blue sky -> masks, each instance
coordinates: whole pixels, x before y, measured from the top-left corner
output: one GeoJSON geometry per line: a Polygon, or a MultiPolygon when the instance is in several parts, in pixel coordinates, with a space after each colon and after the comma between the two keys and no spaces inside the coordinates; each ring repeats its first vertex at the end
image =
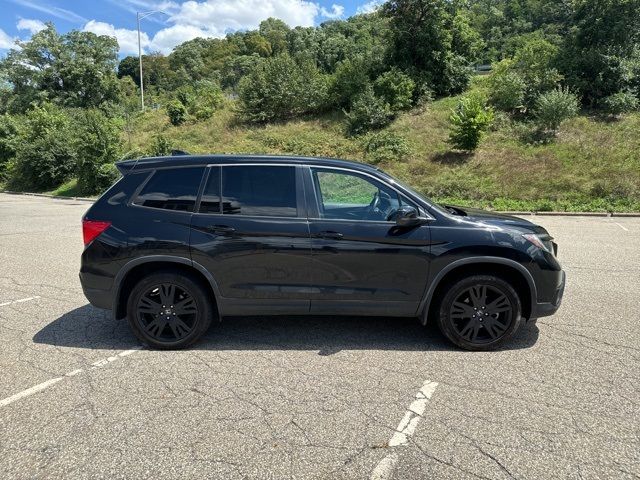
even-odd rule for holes
{"type": "Polygon", "coordinates": [[[143,47],[146,52],[155,51],[169,53],[174,46],[187,40],[198,37],[223,37],[226,32],[256,28],[260,21],[271,16],[284,20],[291,26],[303,26],[316,25],[329,19],[346,18],[354,14],[372,11],[383,0],[156,0],[0,0],[2,11],[0,18],[0,56],[10,48],[16,39],[26,40],[34,33],[43,28],[44,22],[53,21],[60,33],[74,29],[87,30],[99,34],[115,36],[119,42],[121,55],[137,54],[136,11],[163,10],[167,15],[155,14],[143,20],[141,26],[143,47]]]}

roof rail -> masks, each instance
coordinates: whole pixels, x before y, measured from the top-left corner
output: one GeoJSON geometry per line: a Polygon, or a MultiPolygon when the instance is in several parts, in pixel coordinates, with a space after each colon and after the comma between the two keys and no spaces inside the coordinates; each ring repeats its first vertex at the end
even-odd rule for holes
{"type": "Polygon", "coordinates": [[[182,150],[180,150],[175,149],[171,151],[171,156],[178,156],[191,155],[187,152],[182,150]]]}

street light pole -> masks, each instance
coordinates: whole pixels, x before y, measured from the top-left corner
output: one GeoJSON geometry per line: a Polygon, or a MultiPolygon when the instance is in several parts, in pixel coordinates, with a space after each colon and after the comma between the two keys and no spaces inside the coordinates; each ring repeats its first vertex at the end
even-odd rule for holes
{"type": "Polygon", "coordinates": [[[140,87],[141,101],[141,109],[143,112],[145,108],[144,101],[144,96],[143,73],[143,69],[141,49],[141,39],[140,20],[141,20],[155,13],[159,13],[167,15],[165,12],[158,10],[142,12],[136,12],[137,23],[138,37],[139,66],[140,87]]]}
{"type": "Polygon", "coordinates": [[[144,111],[144,97],[143,74],[142,60],[141,49],[141,44],[140,21],[140,12],[136,12],[137,18],[138,40],[139,62],[139,74],[140,82],[141,104],[141,110],[144,111]]]}

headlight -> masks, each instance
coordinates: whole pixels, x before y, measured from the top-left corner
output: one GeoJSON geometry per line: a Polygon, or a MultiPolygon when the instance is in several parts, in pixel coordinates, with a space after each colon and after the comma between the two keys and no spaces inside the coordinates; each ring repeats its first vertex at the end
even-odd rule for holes
{"type": "Polygon", "coordinates": [[[551,240],[548,236],[543,237],[539,235],[535,234],[523,234],[522,236],[527,240],[542,250],[547,252],[553,254],[553,246],[551,240]]]}

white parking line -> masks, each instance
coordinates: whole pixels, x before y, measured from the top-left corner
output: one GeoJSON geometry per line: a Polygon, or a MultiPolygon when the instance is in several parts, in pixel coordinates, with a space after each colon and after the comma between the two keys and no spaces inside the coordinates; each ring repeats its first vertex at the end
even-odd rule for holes
{"type": "Polygon", "coordinates": [[[629,231],[628,228],[624,227],[624,226],[617,222],[612,222],[614,223],[618,226],[625,231],[629,231]]]}
{"type": "Polygon", "coordinates": [[[10,305],[24,302],[41,298],[40,296],[31,296],[33,297],[29,297],[12,301],[1,303],[0,302],[0,307],[10,305]]]}
{"type": "MultiPolygon", "coordinates": [[[[76,369],[60,377],[56,377],[22,391],[4,399],[0,400],[0,408],[8,405],[26,397],[33,395],[46,389],[56,384],[65,378],[75,376],[86,371],[83,369],[76,369]]],[[[142,349],[144,347],[139,347],[121,352],[114,356],[93,363],[90,369],[100,368],[118,359],[132,354],[142,349]]]]}
{"type": "Polygon", "coordinates": [[[4,399],[0,401],[0,408],[10,404],[16,401],[21,399],[32,395],[46,389],[62,380],[65,377],[58,377],[46,381],[30,388],[22,391],[14,395],[4,399]]]}
{"type": "Polygon", "coordinates": [[[399,454],[396,448],[407,444],[409,439],[415,431],[418,424],[422,418],[428,402],[439,383],[429,381],[425,381],[422,387],[418,392],[415,399],[408,408],[390,440],[387,444],[391,450],[390,453],[381,460],[371,474],[371,480],[387,480],[392,477],[395,467],[399,459],[399,454]]]}

